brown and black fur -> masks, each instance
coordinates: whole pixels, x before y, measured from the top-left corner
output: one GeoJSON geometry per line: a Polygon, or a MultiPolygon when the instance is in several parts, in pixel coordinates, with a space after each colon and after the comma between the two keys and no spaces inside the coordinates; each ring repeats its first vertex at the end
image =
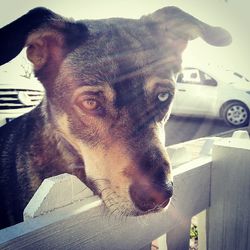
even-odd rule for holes
{"type": "Polygon", "coordinates": [[[172,184],[171,167],[160,134],[169,115],[171,103],[174,93],[174,76],[181,68],[181,53],[185,49],[187,42],[199,36],[212,45],[221,46],[229,44],[231,37],[225,30],[205,24],[177,8],[168,6],[138,20],[117,18],[93,21],[76,21],[64,18],[44,8],[35,8],[12,23],[0,29],[0,64],[6,63],[15,57],[26,46],[28,59],[33,63],[36,76],[42,82],[46,94],[41,104],[32,111],[1,128],[0,147],[1,154],[0,163],[0,229],[22,221],[22,211],[41,183],[45,178],[67,172],[77,176],[102,198],[107,207],[112,211],[127,216],[135,216],[158,211],[164,208],[169,202],[173,192],[172,184]],[[166,96],[164,100],[159,99],[160,95],[166,96]]]}

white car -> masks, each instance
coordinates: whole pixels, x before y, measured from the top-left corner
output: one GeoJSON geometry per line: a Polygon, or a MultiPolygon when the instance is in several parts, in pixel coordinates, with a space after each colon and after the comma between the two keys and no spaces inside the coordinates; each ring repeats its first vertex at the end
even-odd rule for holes
{"type": "Polygon", "coordinates": [[[188,67],[183,69],[183,71],[177,75],[176,82],[176,92],[173,103],[172,110],[172,114],[184,116],[197,116],[206,117],[221,118],[228,124],[232,126],[239,127],[245,126],[249,124],[250,114],[250,84],[249,80],[236,72],[223,70],[208,69],[204,70],[196,67],[188,67]]]}
{"type": "Polygon", "coordinates": [[[42,86],[35,78],[31,79],[27,79],[23,77],[19,76],[14,78],[8,74],[5,74],[1,72],[0,77],[0,126],[2,126],[6,123],[13,119],[26,113],[30,111],[40,103],[42,99],[44,94],[44,90],[42,86]]]}

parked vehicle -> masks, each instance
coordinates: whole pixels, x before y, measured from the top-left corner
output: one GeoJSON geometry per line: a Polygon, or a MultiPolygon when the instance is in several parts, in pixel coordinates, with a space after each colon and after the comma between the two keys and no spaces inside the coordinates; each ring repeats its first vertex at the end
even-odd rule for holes
{"type": "Polygon", "coordinates": [[[235,127],[241,127],[249,124],[250,114],[250,84],[247,79],[237,72],[222,70],[208,69],[204,70],[196,67],[188,67],[183,69],[183,71],[177,75],[176,82],[176,93],[173,104],[172,114],[184,116],[195,116],[219,118],[223,119],[228,124],[235,127]]]}
{"type": "Polygon", "coordinates": [[[29,79],[20,76],[14,77],[8,74],[1,72],[0,75],[0,126],[1,126],[15,118],[24,114],[30,111],[39,104],[43,97],[44,91],[42,86],[35,78],[29,79]]]}

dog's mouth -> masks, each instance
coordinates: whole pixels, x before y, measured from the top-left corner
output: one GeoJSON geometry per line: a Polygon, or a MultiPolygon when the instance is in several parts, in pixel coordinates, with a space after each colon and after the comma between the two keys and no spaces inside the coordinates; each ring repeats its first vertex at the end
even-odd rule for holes
{"type": "Polygon", "coordinates": [[[98,179],[94,180],[88,180],[88,185],[92,190],[97,195],[101,198],[105,205],[109,214],[128,217],[130,216],[134,217],[141,216],[149,214],[156,213],[166,210],[170,203],[171,199],[173,193],[172,182],[167,185],[162,189],[157,191],[152,189],[140,187],[137,185],[132,185],[128,188],[123,188],[118,190],[110,185],[110,180],[104,179],[98,179]]]}
{"type": "Polygon", "coordinates": [[[134,210],[133,210],[127,215],[130,216],[136,217],[138,216],[142,216],[150,214],[157,213],[163,211],[167,209],[170,203],[171,199],[172,198],[169,198],[162,202],[162,204],[155,204],[153,201],[150,205],[147,203],[142,204],[143,208],[142,210],[135,206],[134,210]],[[144,208],[148,207],[147,208],[147,209],[144,208]]]}

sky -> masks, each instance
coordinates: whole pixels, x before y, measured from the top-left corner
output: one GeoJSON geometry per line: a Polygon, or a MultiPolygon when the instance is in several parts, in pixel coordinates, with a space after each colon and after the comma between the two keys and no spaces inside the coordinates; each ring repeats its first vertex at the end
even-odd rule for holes
{"type": "MultiPolygon", "coordinates": [[[[250,51],[249,47],[250,43],[250,34],[249,30],[250,22],[250,1],[248,0],[151,0],[66,0],[27,0],[23,1],[17,0],[1,0],[0,19],[0,28],[22,15],[34,7],[43,6],[49,8],[55,12],[64,16],[76,19],[96,19],[114,17],[139,18],[143,15],[151,13],[160,8],[167,6],[177,6],[203,21],[215,26],[220,26],[228,30],[231,34],[233,38],[233,42],[230,46],[217,48],[209,45],[200,39],[195,40],[190,42],[186,50],[183,55],[183,64],[190,66],[198,65],[203,66],[210,64],[217,65],[227,69],[232,69],[250,78],[250,51]]],[[[9,63],[1,67],[0,70],[22,74],[21,64],[25,63],[25,52],[9,63]]]]}

